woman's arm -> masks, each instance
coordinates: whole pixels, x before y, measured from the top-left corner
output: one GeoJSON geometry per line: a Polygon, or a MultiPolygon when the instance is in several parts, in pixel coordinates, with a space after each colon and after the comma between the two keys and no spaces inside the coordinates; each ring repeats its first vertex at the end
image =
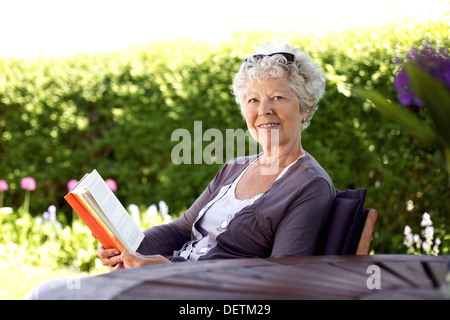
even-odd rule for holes
{"type": "Polygon", "coordinates": [[[108,266],[111,271],[124,268],[125,267],[155,260],[155,257],[139,262],[143,256],[159,256],[156,260],[160,257],[166,259],[173,254],[173,250],[179,250],[191,237],[192,226],[200,211],[206,204],[216,187],[216,184],[220,171],[204,191],[184,214],[172,222],[168,224],[161,225],[150,228],[144,231],[145,236],[141,244],[137,250],[137,255],[133,255],[134,257],[127,255],[121,255],[119,251],[115,249],[106,249],[100,246],[97,252],[97,256],[101,259],[103,265],[108,266]],[[124,265],[124,256],[126,261],[124,265]]]}
{"type": "MultiPolygon", "coordinates": [[[[191,241],[192,227],[199,214],[199,213],[211,198],[215,191],[219,189],[225,180],[231,175],[235,174],[234,166],[227,163],[219,170],[214,178],[203,192],[186,212],[181,216],[172,222],[168,224],[153,227],[144,232],[145,237],[137,252],[138,252],[144,255],[152,255],[159,254],[163,256],[171,256],[175,250],[180,250],[186,242],[191,241]]],[[[238,167],[245,166],[245,163],[238,167]]]]}
{"type": "Polygon", "coordinates": [[[106,249],[101,245],[97,251],[97,255],[104,266],[108,266],[111,271],[133,266],[142,265],[150,261],[142,259],[142,257],[151,257],[156,255],[171,256],[174,250],[180,249],[184,243],[190,240],[192,225],[208,197],[209,192],[207,188],[188,210],[181,216],[174,221],[168,224],[156,226],[143,231],[145,236],[135,255],[130,254],[126,255],[121,254],[117,249],[106,249]]]}
{"type": "Polygon", "coordinates": [[[165,256],[171,256],[174,250],[179,250],[185,243],[191,239],[192,226],[201,210],[209,199],[212,193],[210,184],[186,212],[171,223],[153,227],[144,231],[145,237],[143,241],[136,251],[143,255],[154,255],[159,254],[165,256]]]}
{"type": "Polygon", "coordinates": [[[331,187],[325,179],[317,179],[301,191],[299,195],[286,212],[276,231],[273,249],[270,257],[308,255],[313,255],[321,228],[333,204],[335,196],[335,189],[331,187]]]}

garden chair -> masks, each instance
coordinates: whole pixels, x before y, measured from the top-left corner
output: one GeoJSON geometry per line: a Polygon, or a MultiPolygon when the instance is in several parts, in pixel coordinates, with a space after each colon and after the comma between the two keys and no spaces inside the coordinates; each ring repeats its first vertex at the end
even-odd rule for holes
{"type": "Polygon", "coordinates": [[[376,209],[364,209],[364,205],[366,189],[361,188],[354,190],[336,191],[336,197],[335,202],[325,222],[320,234],[318,244],[315,251],[315,255],[367,255],[369,252],[370,244],[374,228],[378,213],[376,209]]]}

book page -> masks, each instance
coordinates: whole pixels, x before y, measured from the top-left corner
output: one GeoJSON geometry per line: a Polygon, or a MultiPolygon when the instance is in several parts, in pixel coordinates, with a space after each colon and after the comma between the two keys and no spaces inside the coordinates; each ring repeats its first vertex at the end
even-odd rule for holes
{"type": "MultiPolygon", "coordinates": [[[[88,188],[89,192],[105,215],[120,235],[119,240],[123,240],[123,244],[127,249],[129,251],[134,253],[140,244],[144,236],[143,232],[141,231],[117,197],[108,186],[96,170],[95,170],[86,177],[84,177],[82,185],[88,188]]],[[[89,195],[86,200],[89,200],[89,195]]]]}

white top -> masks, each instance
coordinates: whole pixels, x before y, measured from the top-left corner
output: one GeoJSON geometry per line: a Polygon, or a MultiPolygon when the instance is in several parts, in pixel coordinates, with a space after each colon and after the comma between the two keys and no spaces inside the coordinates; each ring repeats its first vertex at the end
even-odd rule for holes
{"type": "MultiPolygon", "coordinates": [[[[250,199],[241,200],[236,198],[235,192],[236,186],[245,172],[256,160],[247,166],[231,185],[225,185],[214,199],[205,206],[206,211],[203,215],[203,219],[199,222],[202,229],[207,231],[207,235],[203,236],[199,239],[188,246],[179,254],[188,260],[195,261],[217,245],[216,237],[224,232],[232,219],[239,212],[245,207],[253,203],[262,196],[262,193],[254,196],[250,199]]],[[[303,155],[284,169],[278,176],[275,181],[281,178],[294,163],[303,156],[303,155]]]]}

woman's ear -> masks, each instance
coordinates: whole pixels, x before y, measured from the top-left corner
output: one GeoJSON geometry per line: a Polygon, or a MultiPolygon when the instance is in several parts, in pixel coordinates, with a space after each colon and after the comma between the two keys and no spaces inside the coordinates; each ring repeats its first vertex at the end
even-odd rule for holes
{"type": "MultiPolygon", "coordinates": [[[[307,105],[303,112],[302,113],[302,108],[300,108],[300,111],[303,117],[303,118],[302,122],[304,123],[308,117],[310,113],[312,106],[313,105],[307,105]]],[[[310,100],[310,103],[312,103],[312,100],[310,100]]]]}

